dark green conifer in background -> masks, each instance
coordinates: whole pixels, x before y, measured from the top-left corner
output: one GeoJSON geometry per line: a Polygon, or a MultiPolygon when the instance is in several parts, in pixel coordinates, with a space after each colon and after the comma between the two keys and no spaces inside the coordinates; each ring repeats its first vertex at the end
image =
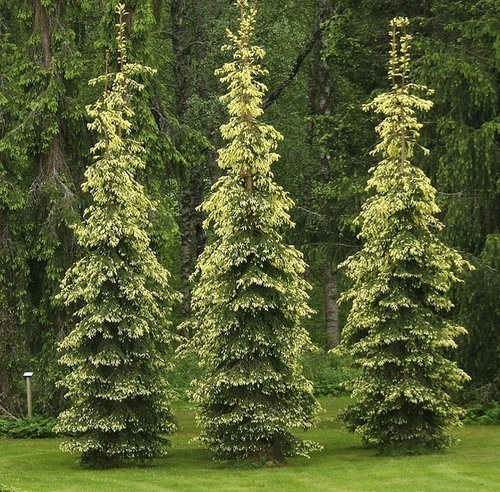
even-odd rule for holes
{"type": "MultiPolygon", "coordinates": [[[[0,408],[5,412],[16,412],[21,406],[21,399],[15,384],[24,369],[28,355],[28,345],[26,341],[30,335],[29,315],[31,308],[28,291],[29,286],[28,249],[25,244],[26,231],[25,220],[25,184],[23,180],[29,168],[26,148],[22,139],[12,131],[18,126],[17,117],[24,95],[19,85],[19,80],[13,70],[4,69],[0,73],[0,342],[0,408]]],[[[17,47],[11,38],[5,34],[0,36],[0,67],[10,67],[16,62],[17,47]]],[[[0,1],[0,10],[4,7],[0,1]]]]}

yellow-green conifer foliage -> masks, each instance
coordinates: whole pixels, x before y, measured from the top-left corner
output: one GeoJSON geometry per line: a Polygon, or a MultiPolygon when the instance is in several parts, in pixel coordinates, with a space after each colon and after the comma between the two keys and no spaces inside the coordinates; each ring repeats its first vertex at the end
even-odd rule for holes
{"type": "Polygon", "coordinates": [[[364,241],[363,249],[345,261],[348,276],[353,280],[353,287],[343,295],[343,300],[352,299],[352,307],[343,334],[342,346],[345,351],[354,357],[360,373],[350,384],[355,402],[342,415],[348,428],[361,434],[366,445],[385,451],[417,452],[445,447],[452,440],[445,432],[451,426],[458,425],[461,412],[451,401],[450,393],[459,389],[468,376],[446,357],[445,352],[456,347],[454,339],[466,331],[452,322],[444,315],[452,306],[448,293],[458,274],[467,264],[458,253],[450,249],[435,236],[442,226],[435,216],[440,211],[435,201],[436,191],[422,171],[411,164],[421,126],[415,112],[428,110],[433,104],[415,93],[429,92],[425,87],[408,83],[410,36],[406,33],[408,18],[395,18],[391,23],[391,52],[389,76],[392,84],[390,92],[379,95],[364,108],[386,116],[376,129],[381,139],[373,152],[383,158],[372,170],[367,189],[374,194],[365,202],[357,221],[361,228],[360,238],[364,241]]]}
{"type": "Polygon", "coordinates": [[[271,166],[279,157],[275,152],[282,135],[271,126],[260,121],[265,85],[259,80],[268,73],[258,63],[265,51],[251,44],[256,15],[255,2],[251,8],[246,0],[237,0],[241,12],[239,29],[236,34],[228,31],[229,45],[222,48],[233,53],[233,59],[216,72],[229,89],[221,100],[227,104],[230,121],[220,129],[228,144],[219,151],[218,165],[228,172],[214,185],[212,196],[202,205],[207,214],[206,227],[213,226],[214,238],[199,259],[196,275],[199,282],[193,291],[191,328],[196,332],[188,347],[199,355],[206,374],[195,383],[194,400],[198,407],[198,422],[201,427],[201,438],[218,460],[245,460],[268,464],[281,462],[288,456],[307,453],[319,446],[294,436],[291,428],[310,428],[318,405],[312,393],[312,384],[302,376],[298,358],[309,338],[300,321],[311,312],[307,305],[309,286],[302,277],[306,267],[301,254],[294,247],[284,243],[281,231],[293,225],[288,213],[293,203],[285,191],[273,181],[271,166]]]}
{"type": "Polygon", "coordinates": [[[85,252],[84,256],[69,269],[63,281],[60,298],[68,305],[76,306],[77,325],[61,343],[61,362],[71,369],[64,381],[71,407],[59,416],[58,431],[69,436],[61,445],[63,450],[81,453],[81,462],[92,467],[112,466],[124,458],[142,461],[165,454],[166,437],[176,429],[170,407],[172,396],[164,377],[167,354],[174,337],[169,330],[168,316],[176,296],[169,288],[169,274],[159,263],[150,247],[148,214],[154,206],[134,177],[137,171],[145,167],[143,146],[131,138],[133,111],[130,106],[130,95],[143,87],[132,78],[138,74],[152,73],[152,69],[127,62],[124,34],[124,5],[119,5],[117,11],[120,17],[118,41],[119,67],[116,73],[108,73],[90,82],[105,85],[104,95],[87,110],[93,121],[88,127],[98,132],[101,137],[94,147],[95,161],[86,171],[83,189],[92,196],[92,204],[85,210],[83,223],[74,229],[78,242],[85,252]]]}

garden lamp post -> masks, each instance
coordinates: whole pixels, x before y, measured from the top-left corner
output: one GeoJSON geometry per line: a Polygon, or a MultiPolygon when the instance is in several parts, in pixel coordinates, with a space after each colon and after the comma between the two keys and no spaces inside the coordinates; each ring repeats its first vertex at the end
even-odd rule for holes
{"type": "Polygon", "coordinates": [[[34,373],[32,372],[24,372],[23,377],[25,378],[27,387],[27,413],[28,417],[32,417],[32,402],[31,381],[31,377],[32,377],[34,373]]]}

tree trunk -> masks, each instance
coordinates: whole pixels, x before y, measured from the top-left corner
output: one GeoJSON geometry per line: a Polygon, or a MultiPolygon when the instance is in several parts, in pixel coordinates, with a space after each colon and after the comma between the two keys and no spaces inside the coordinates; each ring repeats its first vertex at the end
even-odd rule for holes
{"type": "MultiPolygon", "coordinates": [[[[203,48],[201,27],[203,19],[197,2],[191,3],[184,0],[172,0],[170,7],[172,31],[173,65],[175,95],[174,112],[180,124],[188,127],[190,122],[187,122],[188,98],[191,91],[198,91],[199,87],[193,87],[191,72],[192,57],[201,58],[203,48]]],[[[196,158],[195,162],[189,163],[185,173],[185,178],[182,183],[180,216],[181,236],[181,288],[183,296],[181,311],[182,320],[188,319],[190,312],[190,294],[191,288],[189,280],[196,259],[204,249],[206,242],[206,235],[202,225],[204,219],[203,213],[196,209],[203,202],[204,184],[202,170],[196,158]]],[[[180,131],[190,132],[188,128],[180,131]]],[[[188,338],[189,333],[182,334],[188,338]]],[[[179,140],[184,138],[181,134],[179,140]]]]}
{"type": "MultiPolygon", "coordinates": [[[[192,229],[191,208],[192,200],[190,187],[186,186],[184,190],[182,190],[181,195],[180,225],[181,239],[181,288],[182,294],[181,313],[181,317],[183,321],[188,319],[190,312],[190,285],[189,278],[192,270],[191,261],[193,247],[192,246],[192,229]]],[[[186,332],[182,334],[187,337],[190,334],[186,332]]]]}
{"type": "MultiPolygon", "coordinates": [[[[170,8],[171,18],[173,61],[174,89],[175,93],[174,112],[180,124],[184,124],[189,86],[189,62],[187,52],[188,33],[186,27],[186,7],[185,0],[172,0],[170,8]]],[[[190,291],[189,278],[191,273],[192,245],[192,191],[190,185],[190,171],[186,170],[187,177],[181,185],[180,220],[181,238],[181,289],[182,293],[181,316],[182,320],[186,320],[190,313],[190,291]]],[[[189,336],[188,332],[182,335],[189,336]]]]}
{"type": "Polygon", "coordinates": [[[339,345],[340,337],[339,315],[338,300],[338,276],[337,272],[333,270],[332,266],[326,258],[323,262],[323,283],[325,307],[326,341],[326,349],[329,350],[339,345]]]}
{"type": "MultiPolygon", "coordinates": [[[[68,185],[71,180],[71,174],[67,166],[61,134],[61,127],[39,156],[39,171],[28,192],[28,203],[37,203],[42,196],[44,207],[39,207],[39,220],[43,220],[47,223],[52,220],[51,228],[59,229],[58,238],[60,245],[53,252],[54,261],[66,269],[71,263],[72,242],[73,236],[67,228],[63,227],[63,220],[60,216],[60,210],[67,207],[69,203],[75,201],[75,195],[68,185]]],[[[53,55],[51,40],[53,26],[59,22],[59,9],[56,3],[56,12],[50,13],[40,0],[34,0],[34,24],[40,33],[42,56],[41,64],[43,68],[48,69],[52,63],[53,55]]],[[[53,314],[53,321],[56,337],[63,336],[66,317],[66,309],[54,308],[53,314]]],[[[50,300],[59,287],[59,279],[48,279],[47,272],[44,272],[45,277],[42,281],[43,288],[50,300]]],[[[47,84],[56,75],[47,72],[47,84]]]]}
{"type": "Polygon", "coordinates": [[[43,62],[42,64],[45,69],[49,68],[52,61],[52,53],[50,44],[51,30],[51,21],[45,6],[39,0],[35,0],[34,5],[34,18],[35,24],[40,31],[42,52],[43,56],[43,62]]]}

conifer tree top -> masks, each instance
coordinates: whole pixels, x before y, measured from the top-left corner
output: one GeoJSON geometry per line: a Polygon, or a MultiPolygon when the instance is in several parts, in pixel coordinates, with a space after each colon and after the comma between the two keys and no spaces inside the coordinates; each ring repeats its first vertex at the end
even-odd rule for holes
{"type": "MultiPolygon", "coordinates": [[[[422,126],[415,116],[417,111],[428,111],[434,103],[416,95],[415,91],[431,95],[433,91],[422,85],[410,83],[408,79],[410,72],[410,42],[412,38],[406,31],[410,21],[405,17],[397,17],[391,20],[391,30],[389,34],[391,38],[390,58],[388,76],[391,83],[391,91],[381,94],[368,104],[364,105],[363,109],[374,111],[385,115],[387,117],[375,128],[381,139],[372,153],[379,154],[384,158],[399,164],[399,168],[402,172],[413,155],[417,137],[422,126]]],[[[426,153],[429,152],[423,146],[418,146],[426,153]]]]}
{"type": "Polygon", "coordinates": [[[118,32],[117,38],[118,68],[116,72],[109,72],[109,51],[106,52],[106,70],[104,74],[89,81],[89,85],[104,84],[104,92],[102,96],[95,104],[86,107],[88,114],[95,120],[88,125],[90,129],[106,135],[106,140],[99,142],[93,149],[94,154],[103,149],[109,153],[120,151],[126,142],[122,138],[122,134],[129,135],[133,124],[126,118],[132,117],[134,113],[130,106],[126,104],[126,94],[131,91],[142,91],[144,86],[136,81],[133,76],[140,73],[153,74],[157,71],[149,67],[127,61],[127,43],[125,35],[126,24],[124,19],[128,15],[123,4],[118,4],[116,11],[119,17],[119,21],[116,25],[118,32]],[[124,117],[120,116],[122,112],[124,117]]]}
{"type": "Polygon", "coordinates": [[[228,84],[228,92],[221,97],[221,101],[227,104],[230,120],[227,124],[221,126],[221,131],[223,138],[231,142],[227,147],[219,151],[219,166],[226,169],[232,169],[235,173],[246,176],[246,186],[249,191],[253,190],[252,174],[265,174],[269,172],[271,164],[277,160],[279,156],[274,151],[277,146],[277,142],[284,137],[273,127],[262,123],[257,118],[263,114],[262,104],[264,95],[267,89],[266,85],[258,80],[269,73],[257,63],[265,56],[265,51],[261,47],[250,44],[254,28],[256,13],[256,1],[250,7],[247,0],[237,0],[237,4],[240,8],[240,24],[236,35],[229,28],[227,32],[229,43],[221,48],[225,51],[233,51],[233,61],[224,64],[222,68],[216,70],[215,74],[220,77],[220,81],[228,84]]]}

